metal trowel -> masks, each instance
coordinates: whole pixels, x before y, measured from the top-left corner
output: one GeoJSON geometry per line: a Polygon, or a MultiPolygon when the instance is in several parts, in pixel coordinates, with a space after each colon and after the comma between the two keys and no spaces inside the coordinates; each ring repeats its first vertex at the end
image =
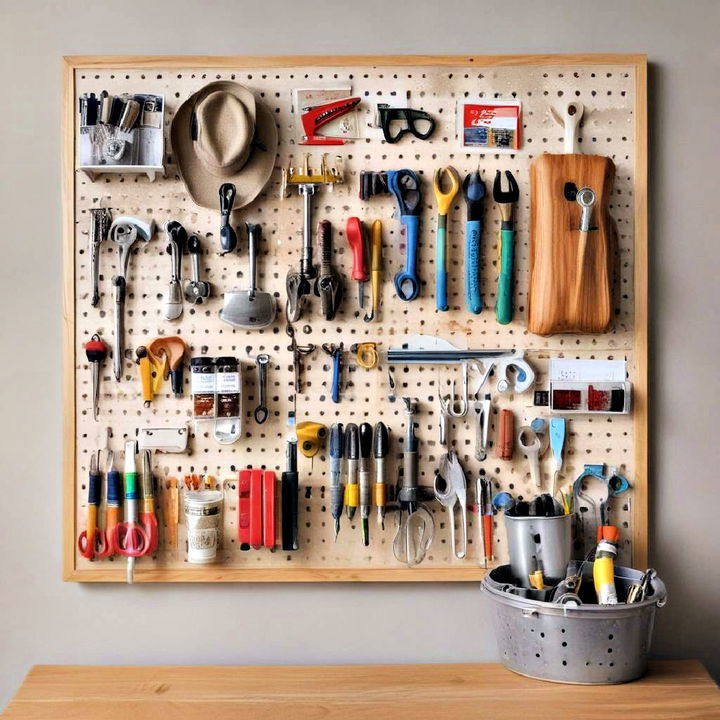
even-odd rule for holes
{"type": "Polygon", "coordinates": [[[276,301],[272,294],[258,290],[256,286],[256,264],[257,245],[261,236],[261,227],[257,224],[247,224],[249,263],[249,288],[245,290],[234,290],[224,293],[224,304],[219,316],[222,320],[236,327],[251,329],[265,327],[272,324],[276,315],[276,301]]]}

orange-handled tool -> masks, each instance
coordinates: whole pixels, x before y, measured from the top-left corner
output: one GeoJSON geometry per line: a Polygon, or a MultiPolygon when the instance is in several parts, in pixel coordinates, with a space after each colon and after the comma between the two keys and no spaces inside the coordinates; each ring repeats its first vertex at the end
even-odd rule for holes
{"type": "Polygon", "coordinates": [[[375,220],[372,225],[371,232],[370,255],[371,308],[369,313],[364,316],[364,322],[371,322],[377,316],[380,302],[380,290],[382,282],[382,224],[380,220],[375,220]]]}
{"type": "Polygon", "coordinates": [[[365,249],[365,235],[363,225],[359,218],[355,217],[350,217],[346,224],[346,234],[348,242],[352,252],[352,268],[351,279],[358,282],[358,300],[360,309],[364,306],[364,283],[368,280],[368,276],[365,263],[366,250],[365,249]]]}
{"type": "Polygon", "coordinates": [[[141,346],[136,349],[137,363],[138,364],[142,388],[142,399],[145,407],[150,407],[154,396],[152,377],[152,364],[146,347],[141,346]]]}
{"type": "Polygon", "coordinates": [[[158,525],[155,510],[153,483],[153,479],[151,467],[151,451],[145,450],[143,454],[143,466],[141,482],[141,497],[139,517],[142,526],[148,538],[148,543],[147,554],[151,554],[156,551],[158,544],[158,525]]]}
{"type": "Polygon", "coordinates": [[[106,480],[107,484],[106,493],[106,525],[105,532],[106,542],[103,554],[97,553],[101,557],[110,557],[118,552],[115,542],[116,527],[119,523],[121,519],[120,514],[123,493],[122,488],[122,478],[120,473],[114,468],[114,455],[112,451],[108,449],[106,480]]]}

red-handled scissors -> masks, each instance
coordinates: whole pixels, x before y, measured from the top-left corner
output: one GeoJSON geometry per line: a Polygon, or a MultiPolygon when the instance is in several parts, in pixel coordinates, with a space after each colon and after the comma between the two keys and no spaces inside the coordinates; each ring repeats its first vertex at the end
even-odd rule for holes
{"type": "Polygon", "coordinates": [[[91,559],[96,556],[103,557],[107,555],[108,543],[105,533],[97,527],[98,511],[101,500],[101,487],[102,481],[99,469],[99,461],[100,451],[92,453],[90,464],[88,484],[87,517],[86,529],[81,532],[78,539],[78,548],[81,555],[86,558],[91,559]]]}

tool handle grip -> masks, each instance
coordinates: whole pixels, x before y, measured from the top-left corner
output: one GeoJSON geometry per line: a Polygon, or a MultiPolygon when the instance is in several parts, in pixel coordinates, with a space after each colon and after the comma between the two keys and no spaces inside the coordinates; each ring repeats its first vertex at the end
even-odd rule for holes
{"type": "Polygon", "coordinates": [[[264,471],[262,482],[262,544],[266,549],[273,550],[275,546],[276,530],[276,477],[274,471],[264,471]]]}
{"type": "Polygon", "coordinates": [[[291,472],[287,471],[282,473],[281,482],[281,517],[282,550],[287,551],[298,550],[298,507],[299,477],[297,472],[291,472]]]}
{"type": "Polygon", "coordinates": [[[129,500],[137,501],[139,496],[138,487],[138,474],[135,472],[126,472],[124,476],[124,488],[126,501],[131,501],[129,500]]]}
{"type": "Polygon", "coordinates": [[[107,473],[107,496],[106,501],[108,506],[112,506],[119,507],[121,503],[123,495],[122,480],[120,472],[116,470],[112,470],[107,473]]]}
{"type": "Polygon", "coordinates": [[[387,500],[387,485],[384,483],[374,483],[372,490],[372,503],[377,507],[385,507],[387,500]]]}
{"type": "Polygon", "coordinates": [[[330,496],[331,516],[336,520],[341,518],[344,501],[344,489],[343,484],[339,483],[330,487],[330,496]]]}
{"type": "Polygon", "coordinates": [[[483,308],[480,284],[480,261],[482,226],[482,221],[478,220],[466,222],[465,259],[465,286],[466,306],[468,311],[474,314],[479,314],[483,308]]]}
{"type": "Polygon", "coordinates": [[[346,507],[350,507],[354,508],[359,506],[359,487],[357,483],[353,483],[351,484],[346,484],[345,487],[344,499],[346,507]]]}
{"type": "Polygon", "coordinates": [[[501,324],[507,324],[511,322],[513,315],[513,268],[514,246],[514,230],[501,230],[500,261],[500,272],[498,280],[498,290],[496,310],[497,321],[501,324]]]}
{"type": "Polygon", "coordinates": [[[157,550],[159,538],[157,518],[154,511],[141,511],[139,515],[140,522],[145,533],[148,539],[148,543],[145,552],[146,555],[151,555],[157,550]]]}
{"type": "Polygon", "coordinates": [[[340,388],[341,366],[341,351],[335,352],[332,359],[333,365],[332,386],[331,391],[331,398],[333,403],[340,403],[340,388]]]}
{"type": "Polygon", "coordinates": [[[183,370],[183,366],[182,362],[174,369],[170,371],[170,376],[171,386],[173,393],[176,397],[181,397],[183,394],[184,375],[183,370]]]}
{"type": "Polygon", "coordinates": [[[152,364],[148,356],[140,358],[138,361],[142,390],[142,400],[147,408],[153,399],[152,374],[152,364]]]}
{"type": "Polygon", "coordinates": [[[415,215],[403,215],[400,220],[406,231],[406,256],[404,270],[396,274],[394,280],[397,296],[404,301],[413,301],[419,294],[420,286],[416,271],[417,254],[419,238],[419,229],[420,217],[415,215]]]}
{"type": "Polygon", "coordinates": [[[368,277],[365,265],[365,259],[364,234],[362,224],[358,217],[352,217],[347,220],[346,229],[347,240],[352,252],[352,270],[351,279],[354,281],[366,281],[368,277]]]}
{"type": "Polygon", "coordinates": [[[492,534],[493,530],[493,514],[486,514],[482,516],[483,528],[484,554],[487,560],[493,559],[493,538],[492,534]]]}
{"type": "Polygon", "coordinates": [[[371,230],[371,271],[381,271],[382,267],[382,222],[379,220],[375,220],[372,225],[371,230]]]}
{"type": "Polygon", "coordinates": [[[447,311],[449,308],[447,297],[447,250],[446,246],[447,230],[446,224],[447,220],[447,216],[439,216],[436,240],[436,307],[438,311],[447,311]]]}

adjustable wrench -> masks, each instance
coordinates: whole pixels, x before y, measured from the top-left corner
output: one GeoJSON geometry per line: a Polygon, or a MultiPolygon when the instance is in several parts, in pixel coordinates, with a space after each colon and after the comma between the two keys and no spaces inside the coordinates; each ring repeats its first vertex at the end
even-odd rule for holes
{"type": "Polygon", "coordinates": [[[89,246],[90,262],[90,273],[92,281],[92,287],[91,306],[96,307],[99,303],[99,252],[101,244],[107,239],[108,232],[112,218],[110,210],[106,208],[91,208],[90,213],[89,246]]]}
{"type": "Polygon", "coordinates": [[[182,225],[176,221],[169,221],[164,228],[168,236],[169,245],[167,247],[171,260],[171,276],[166,297],[163,306],[163,316],[170,321],[178,318],[183,314],[183,295],[181,287],[182,257],[187,238],[187,233],[182,225]]]}

